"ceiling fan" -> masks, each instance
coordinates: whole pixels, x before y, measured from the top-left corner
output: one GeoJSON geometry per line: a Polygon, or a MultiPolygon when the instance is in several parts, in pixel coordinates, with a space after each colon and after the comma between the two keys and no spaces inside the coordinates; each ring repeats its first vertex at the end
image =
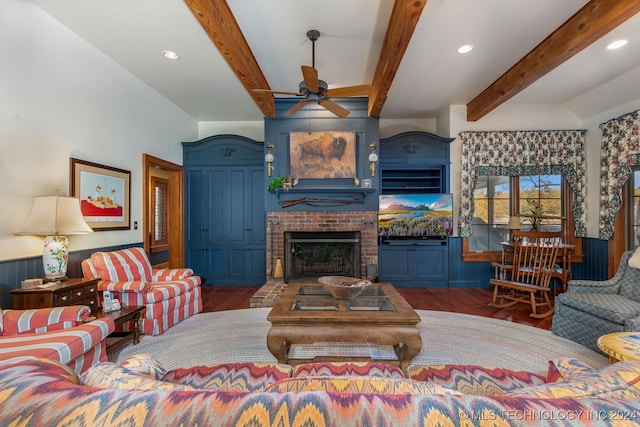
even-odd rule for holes
{"type": "Polygon", "coordinates": [[[341,118],[347,117],[351,112],[329,99],[334,98],[358,96],[369,96],[372,87],[368,84],[329,89],[326,82],[318,78],[318,72],[315,66],[315,41],[319,38],[320,34],[318,30],[309,30],[306,35],[312,43],[312,66],[301,65],[303,80],[299,84],[299,92],[264,89],[253,89],[254,92],[258,92],[302,96],[305,98],[283,113],[284,116],[290,116],[294,114],[304,107],[308,102],[315,102],[341,118]]]}

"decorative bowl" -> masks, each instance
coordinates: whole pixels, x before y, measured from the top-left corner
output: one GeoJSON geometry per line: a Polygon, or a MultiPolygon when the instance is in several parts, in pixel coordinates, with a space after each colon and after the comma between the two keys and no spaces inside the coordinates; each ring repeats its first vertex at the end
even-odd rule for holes
{"type": "Polygon", "coordinates": [[[320,284],[334,297],[337,299],[352,299],[360,295],[367,288],[372,285],[372,282],[358,278],[343,276],[322,276],[317,279],[320,284]]]}

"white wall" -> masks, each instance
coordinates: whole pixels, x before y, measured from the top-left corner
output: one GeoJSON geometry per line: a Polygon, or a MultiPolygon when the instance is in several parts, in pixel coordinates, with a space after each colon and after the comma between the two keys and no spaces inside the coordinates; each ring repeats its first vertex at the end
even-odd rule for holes
{"type": "MultiPolygon", "coordinates": [[[[131,221],[142,221],[141,153],[146,153],[179,164],[183,163],[181,141],[195,140],[198,136],[197,122],[141,81],[31,3],[20,0],[1,0],[0,5],[0,51],[3,55],[0,77],[0,204],[0,260],[18,259],[42,254],[42,238],[26,236],[15,236],[13,232],[29,213],[34,196],[55,194],[56,190],[66,194],[69,190],[69,158],[73,157],[131,171],[131,221]]],[[[125,231],[96,232],[91,235],[70,236],[70,250],[142,242],[142,229],[125,231]]]]}
{"type": "Polygon", "coordinates": [[[202,139],[210,136],[226,134],[240,135],[258,141],[264,141],[264,126],[265,128],[264,121],[238,122],[239,121],[220,121],[216,122],[211,121],[199,122],[198,139],[202,139]]]}

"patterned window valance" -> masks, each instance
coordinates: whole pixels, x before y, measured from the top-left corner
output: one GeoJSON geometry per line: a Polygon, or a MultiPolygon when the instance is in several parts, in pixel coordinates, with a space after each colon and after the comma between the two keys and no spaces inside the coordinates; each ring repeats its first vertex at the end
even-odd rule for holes
{"type": "Polygon", "coordinates": [[[624,184],[628,181],[632,174],[631,166],[640,165],[640,110],[636,111],[608,121],[600,125],[602,136],[600,168],[599,238],[607,240],[612,237],[614,230],[614,220],[622,205],[620,191],[624,184]]]}
{"type": "Polygon", "coordinates": [[[461,202],[459,220],[459,235],[466,238],[472,234],[471,224],[474,212],[473,192],[477,182],[477,175],[501,175],[506,176],[548,174],[563,174],[575,195],[572,210],[575,222],[576,236],[581,237],[586,236],[586,199],[585,195],[586,181],[584,138],[586,130],[557,130],[553,131],[511,131],[463,132],[459,134],[462,141],[461,184],[461,202]]]}

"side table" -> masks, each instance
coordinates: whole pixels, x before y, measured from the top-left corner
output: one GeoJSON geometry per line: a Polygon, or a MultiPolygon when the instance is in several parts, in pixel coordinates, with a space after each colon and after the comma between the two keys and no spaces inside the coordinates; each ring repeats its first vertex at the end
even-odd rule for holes
{"type": "Polygon", "coordinates": [[[636,361],[640,361],[640,332],[618,332],[604,335],[598,339],[597,344],[600,349],[609,356],[610,363],[613,363],[624,360],[636,361]]]}
{"type": "Polygon", "coordinates": [[[96,312],[96,318],[100,319],[109,317],[113,319],[116,326],[116,329],[127,322],[132,321],[133,325],[133,331],[116,331],[112,333],[107,337],[106,342],[107,353],[111,354],[125,347],[128,343],[133,342],[134,345],[139,343],[140,335],[139,321],[144,306],[129,306],[116,311],[106,312],[100,311],[96,312]]]}
{"type": "Polygon", "coordinates": [[[13,298],[13,303],[12,305],[14,309],[26,309],[47,308],[74,305],[84,305],[89,306],[93,313],[98,311],[99,306],[98,283],[98,279],[94,278],[70,278],[62,281],[59,285],[44,288],[16,289],[9,291],[13,298]]]}

